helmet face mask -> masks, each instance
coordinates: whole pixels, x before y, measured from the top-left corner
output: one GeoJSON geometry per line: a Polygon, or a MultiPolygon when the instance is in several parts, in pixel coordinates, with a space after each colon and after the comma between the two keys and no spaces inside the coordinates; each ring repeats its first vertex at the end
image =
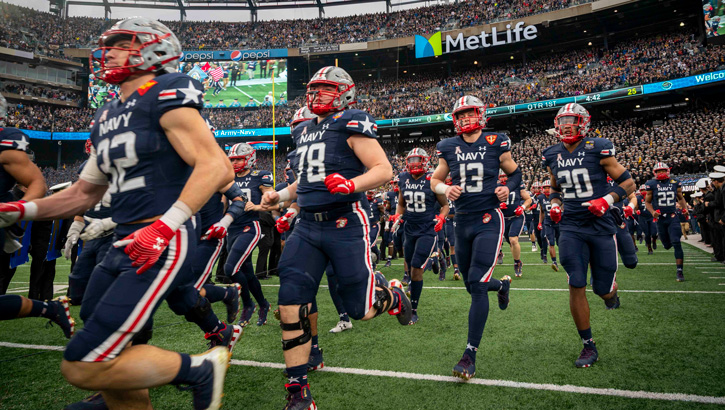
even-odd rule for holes
{"type": "Polygon", "coordinates": [[[178,68],[178,59],[181,53],[181,46],[175,35],[164,25],[160,22],[142,17],[133,17],[118,22],[110,29],[102,34],[98,41],[98,47],[91,53],[90,60],[91,74],[103,81],[113,84],[120,84],[133,74],[137,72],[169,73],[176,72],[178,68]],[[110,55],[114,61],[118,58],[117,64],[111,66],[106,65],[110,55]],[[94,53],[101,51],[100,57],[95,57],[94,53]]]}
{"type": "Polygon", "coordinates": [[[654,166],[653,171],[656,180],[666,180],[670,178],[670,169],[666,164],[662,162],[659,162],[654,166]]]}
{"type": "Polygon", "coordinates": [[[542,183],[541,187],[544,194],[544,195],[548,197],[550,195],[550,191],[551,185],[549,180],[547,180],[542,183]]]}
{"type": "Polygon", "coordinates": [[[232,164],[235,173],[241,173],[252,168],[256,162],[256,150],[246,143],[237,143],[229,151],[228,158],[232,160],[232,164]]]}
{"type": "Polygon", "coordinates": [[[306,100],[307,106],[311,112],[317,115],[323,115],[330,112],[343,111],[350,105],[355,103],[355,96],[356,92],[355,85],[348,73],[340,67],[328,66],[317,71],[309,82],[307,87],[306,100]]]}
{"type": "Polygon", "coordinates": [[[563,142],[567,144],[573,144],[584,138],[587,134],[589,130],[591,119],[589,112],[579,104],[574,103],[570,103],[561,108],[558,112],[554,122],[554,126],[557,137],[563,142]]]}
{"type": "Polygon", "coordinates": [[[457,99],[452,112],[452,118],[455,130],[457,134],[470,134],[485,127],[487,122],[485,115],[485,107],[482,101],[476,97],[472,96],[465,96],[457,99]]]}

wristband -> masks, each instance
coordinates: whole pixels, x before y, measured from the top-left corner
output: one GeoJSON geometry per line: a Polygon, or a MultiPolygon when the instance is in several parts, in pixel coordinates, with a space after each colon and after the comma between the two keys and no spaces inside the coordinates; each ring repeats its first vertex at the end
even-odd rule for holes
{"type": "Polygon", "coordinates": [[[234,219],[234,217],[228,214],[225,214],[223,218],[219,221],[219,224],[225,226],[223,227],[228,228],[230,226],[234,219]]]}
{"type": "Polygon", "coordinates": [[[522,172],[518,166],[512,173],[507,175],[507,180],[506,185],[510,192],[513,192],[521,189],[522,177],[522,172]]]}
{"type": "Polygon", "coordinates": [[[603,198],[609,205],[610,206],[615,202],[613,196],[610,194],[608,194],[603,197],[603,198]]]}
{"type": "Polygon", "coordinates": [[[435,191],[435,193],[438,194],[445,195],[447,190],[449,186],[444,183],[440,183],[436,186],[435,191]]]}
{"type": "Polygon", "coordinates": [[[32,202],[24,202],[23,204],[24,212],[21,218],[23,220],[34,220],[37,215],[38,211],[38,207],[36,203],[32,202]]]}
{"type": "Polygon", "coordinates": [[[192,217],[192,211],[186,204],[181,201],[177,200],[172,206],[160,219],[160,221],[167,225],[172,231],[172,232],[176,232],[180,227],[183,224],[192,217]]]}
{"type": "Polygon", "coordinates": [[[619,177],[614,180],[615,183],[620,184],[627,180],[627,179],[631,179],[632,177],[628,170],[625,170],[619,177]]]}
{"type": "Polygon", "coordinates": [[[616,185],[610,193],[610,197],[611,195],[611,193],[616,193],[618,196],[620,201],[623,201],[626,197],[627,199],[627,195],[626,191],[621,187],[622,186],[616,185]]]}
{"type": "Polygon", "coordinates": [[[549,196],[550,201],[551,200],[555,199],[559,199],[561,201],[562,196],[560,192],[551,192],[549,196]]]}
{"type": "Polygon", "coordinates": [[[296,209],[294,208],[290,208],[286,214],[285,215],[285,216],[289,215],[288,218],[288,219],[292,219],[296,217],[298,213],[296,209]]]}
{"type": "Polygon", "coordinates": [[[231,205],[227,208],[226,214],[231,215],[232,218],[237,218],[241,216],[245,211],[246,203],[248,202],[241,200],[236,200],[238,201],[233,201],[231,205]]]}
{"type": "Polygon", "coordinates": [[[235,183],[232,183],[232,185],[228,190],[224,192],[225,197],[226,197],[230,200],[234,200],[235,198],[240,197],[244,198],[243,194],[240,187],[235,183]]]}
{"type": "Polygon", "coordinates": [[[551,206],[552,210],[554,208],[558,208],[561,206],[557,203],[553,203],[552,201],[551,206]]]}
{"type": "Polygon", "coordinates": [[[279,202],[285,202],[289,200],[290,200],[291,195],[288,189],[289,188],[285,188],[280,191],[278,191],[279,198],[279,202]]]}

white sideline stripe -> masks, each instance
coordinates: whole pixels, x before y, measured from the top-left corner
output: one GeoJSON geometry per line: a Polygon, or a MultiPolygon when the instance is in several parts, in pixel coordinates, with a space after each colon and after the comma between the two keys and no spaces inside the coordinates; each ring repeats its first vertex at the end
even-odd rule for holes
{"type": "MultiPolygon", "coordinates": [[[[725,294],[725,291],[689,291],[667,290],[626,290],[618,289],[618,292],[629,293],[656,293],[689,294],[725,294]]],[[[566,292],[570,291],[567,289],[545,288],[511,288],[511,290],[522,291],[545,291],[566,292]]],[[[425,286],[424,289],[460,290],[466,290],[463,286],[458,287],[450,286],[452,287],[434,286],[425,286]]],[[[279,284],[262,284],[261,287],[279,287],[279,284]]],[[[328,285],[320,285],[321,288],[328,288],[328,285]]],[[[587,289],[590,293],[593,290],[587,289]]]]}
{"type": "MultiPolygon", "coordinates": [[[[454,377],[430,374],[424,374],[353,368],[335,367],[328,366],[317,371],[344,374],[397,378],[401,379],[435,381],[439,382],[462,383],[490,386],[573,393],[611,396],[640,399],[693,402],[712,404],[725,404],[725,397],[706,396],[678,393],[664,393],[604,388],[596,388],[581,386],[532,383],[490,379],[472,379],[466,382],[454,377]]],[[[241,366],[281,369],[285,369],[285,364],[281,363],[263,362],[233,359],[230,364],[241,366]]],[[[64,351],[65,347],[61,346],[32,345],[4,342],[0,342],[0,347],[20,348],[39,350],[64,351]]]]}
{"type": "MultiPolygon", "coordinates": [[[[240,92],[244,94],[248,97],[253,98],[255,102],[261,104],[261,102],[255,98],[254,98],[249,94],[244,91],[243,91],[236,86],[232,86],[240,92]]],[[[250,87],[249,85],[248,87],[250,87]]]]}
{"type": "MultiPolygon", "coordinates": [[[[661,393],[641,391],[633,391],[617,389],[597,388],[569,385],[543,384],[490,379],[472,379],[466,382],[456,377],[428,374],[350,368],[336,367],[324,367],[320,372],[396,378],[414,380],[421,380],[441,382],[475,384],[479,385],[563,392],[624,397],[636,399],[645,399],[675,401],[696,402],[712,404],[725,404],[725,397],[702,396],[678,393],[661,393]]],[[[284,369],[286,365],[279,363],[261,362],[242,360],[231,360],[231,364],[235,365],[279,369],[284,369]]]]}
{"type": "MultiPolygon", "coordinates": [[[[711,279],[725,279],[725,277],[708,277],[711,279]]],[[[706,271],[705,273],[707,273],[706,271]]]]}

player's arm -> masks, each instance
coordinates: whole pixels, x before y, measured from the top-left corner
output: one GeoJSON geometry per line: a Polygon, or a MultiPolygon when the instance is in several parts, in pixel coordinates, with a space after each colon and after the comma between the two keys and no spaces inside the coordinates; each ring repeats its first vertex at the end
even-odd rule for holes
{"type": "Polygon", "coordinates": [[[521,189],[520,192],[521,197],[524,201],[523,206],[522,204],[523,209],[528,209],[533,202],[533,198],[529,195],[528,191],[524,189],[521,189]]]}
{"type": "Polygon", "coordinates": [[[450,186],[446,185],[444,181],[449,174],[450,170],[446,160],[442,158],[439,158],[439,162],[431,178],[431,188],[434,193],[445,195],[446,198],[453,201],[457,200],[463,192],[461,186],[457,185],[452,185],[450,186]]]}
{"type": "Polygon", "coordinates": [[[193,170],[182,191],[175,206],[186,207],[183,211],[189,213],[189,217],[198,211],[216,191],[220,190],[233,180],[234,176],[230,161],[216,143],[213,134],[196,108],[181,107],[166,112],[160,119],[160,123],[169,141],[179,155],[193,170]]]}
{"type": "Polygon", "coordinates": [[[552,207],[555,203],[558,207],[562,205],[561,194],[561,188],[559,187],[555,177],[550,167],[546,167],[548,168],[550,184],[550,189],[552,193],[551,197],[551,201],[552,207]]]}
{"type": "Polygon", "coordinates": [[[393,177],[393,168],[379,142],[373,138],[370,138],[361,134],[350,135],[347,141],[350,147],[358,158],[367,169],[368,171],[350,180],[353,184],[354,188],[353,192],[362,192],[382,186],[393,177]]]}
{"type": "Polygon", "coordinates": [[[297,199],[296,191],[298,184],[298,180],[297,180],[291,184],[287,187],[279,191],[271,190],[263,193],[261,204],[263,210],[270,210],[280,202],[289,203],[289,202],[297,199]]]}
{"type": "MultiPolygon", "coordinates": [[[[676,192],[677,202],[680,206],[681,212],[686,216],[690,215],[689,214],[688,205],[686,201],[682,192],[682,188],[678,187],[676,192]]],[[[722,225],[722,218],[720,222],[722,225]]]]}
{"type": "Polygon", "coordinates": [[[441,206],[441,208],[438,215],[443,219],[444,219],[448,216],[449,212],[449,205],[447,199],[444,195],[440,194],[436,194],[436,198],[438,202],[441,206]]]}
{"type": "Polygon", "coordinates": [[[47,186],[41,172],[24,151],[14,150],[6,150],[0,153],[0,165],[21,185],[25,186],[26,190],[22,199],[28,201],[44,197],[47,190],[47,186]]]}
{"type": "Polygon", "coordinates": [[[500,202],[505,202],[508,198],[509,193],[520,187],[522,179],[522,174],[518,166],[512,157],[510,151],[506,151],[499,156],[500,168],[507,174],[507,185],[496,187],[495,192],[500,202]]]}
{"type": "MultiPolygon", "coordinates": [[[[248,201],[245,207],[245,211],[275,211],[280,209],[279,203],[269,206],[264,207],[261,203],[257,204],[252,203],[252,201],[248,201]]],[[[263,195],[268,192],[270,193],[275,191],[274,187],[269,186],[260,186],[259,188],[263,195]]]]}
{"type": "Polygon", "coordinates": [[[606,172],[618,185],[613,191],[608,194],[613,199],[612,203],[617,202],[626,198],[635,191],[635,183],[629,172],[620,164],[618,162],[614,156],[610,156],[602,159],[600,162],[606,172]]]}
{"type": "Polygon", "coordinates": [[[654,216],[655,214],[656,216],[654,208],[652,204],[653,195],[653,191],[650,189],[648,189],[645,198],[645,207],[650,214],[654,216]]]}
{"type": "Polygon", "coordinates": [[[634,192],[630,194],[629,193],[628,200],[629,198],[629,203],[633,210],[638,210],[638,208],[639,208],[637,199],[635,194],[634,192]]]}
{"type": "Polygon", "coordinates": [[[406,208],[406,202],[403,196],[403,193],[401,189],[398,194],[398,199],[397,204],[396,211],[395,215],[398,215],[398,217],[402,216],[405,212],[406,208]]]}

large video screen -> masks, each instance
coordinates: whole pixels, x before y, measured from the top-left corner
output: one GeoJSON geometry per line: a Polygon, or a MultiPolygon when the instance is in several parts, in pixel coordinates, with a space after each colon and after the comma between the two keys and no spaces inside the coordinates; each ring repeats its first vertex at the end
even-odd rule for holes
{"type": "Polygon", "coordinates": [[[725,36],[725,0],[703,0],[703,4],[704,20],[707,36],[710,37],[725,36]]]}
{"type": "MultiPolygon", "coordinates": [[[[203,97],[205,108],[255,107],[276,104],[287,97],[287,59],[269,59],[252,61],[186,61],[180,62],[180,71],[200,81],[204,86],[205,92],[203,97]]],[[[119,86],[108,84],[90,75],[89,80],[89,107],[96,109],[108,102],[119,97],[119,86]]]]}

